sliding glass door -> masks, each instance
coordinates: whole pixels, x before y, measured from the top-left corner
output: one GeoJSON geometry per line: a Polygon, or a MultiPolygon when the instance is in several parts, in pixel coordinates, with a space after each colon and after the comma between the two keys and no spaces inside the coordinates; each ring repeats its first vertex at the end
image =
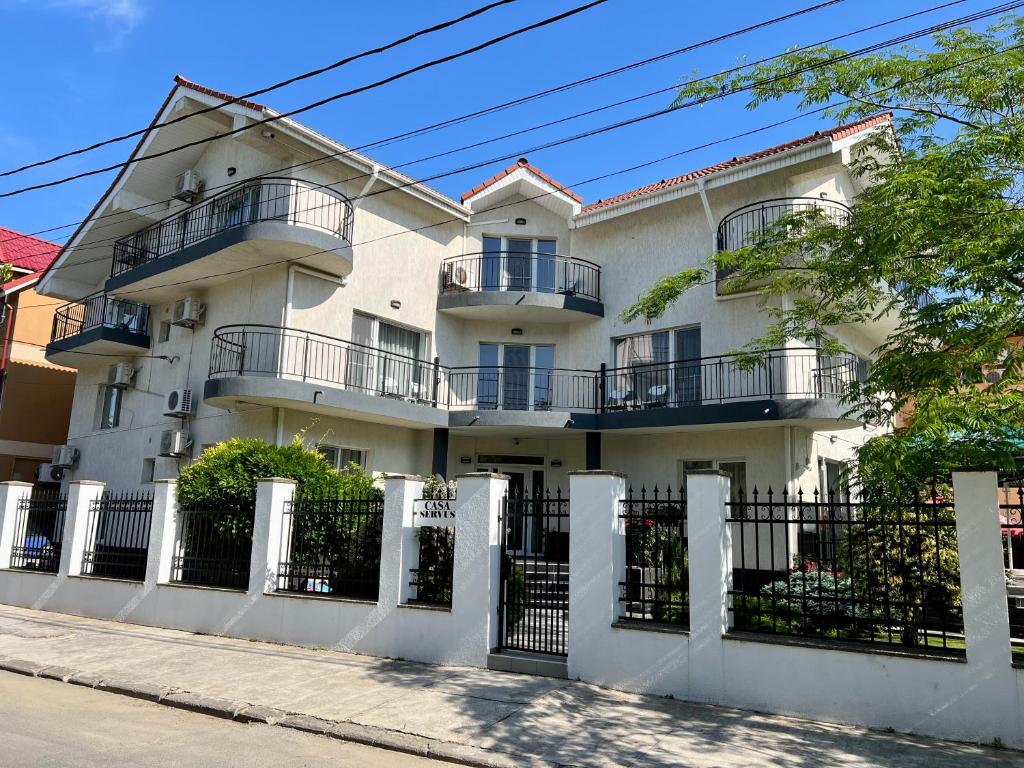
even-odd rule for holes
{"type": "Polygon", "coordinates": [[[552,371],[554,364],[554,347],[549,345],[532,345],[481,343],[477,387],[477,408],[484,410],[549,410],[553,400],[552,371]]]}

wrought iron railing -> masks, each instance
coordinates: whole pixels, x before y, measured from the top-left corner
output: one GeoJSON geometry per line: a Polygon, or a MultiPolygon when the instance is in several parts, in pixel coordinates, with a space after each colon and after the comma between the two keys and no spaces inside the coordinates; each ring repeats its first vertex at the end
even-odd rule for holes
{"type": "Polygon", "coordinates": [[[442,263],[440,287],[442,294],[466,291],[485,292],[536,292],[569,295],[600,301],[601,266],[587,260],[537,252],[494,251],[462,255],[445,259],[442,263]]]}
{"type": "Polygon", "coordinates": [[[85,545],[83,550],[82,571],[83,575],[141,581],[145,580],[153,505],[153,495],[151,491],[140,491],[116,493],[105,491],[100,498],[91,503],[88,513],[85,545]]]}
{"type": "MultiPolygon", "coordinates": [[[[717,231],[717,248],[719,252],[736,250],[753,243],[779,221],[791,216],[818,211],[827,223],[838,226],[845,226],[849,223],[852,213],[849,207],[841,202],[809,197],[788,197],[770,199],[742,206],[723,217],[717,231]]],[[[716,282],[720,283],[738,271],[734,269],[716,270],[716,282]]]]}
{"type": "Polygon", "coordinates": [[[145,305],[117,298],[104,294],[97,294],[60,306],[55,310],[52,323],[51,343],[60,341],[99,327],[118,329],[136,334],[145,335],[149,333],[149,322],[150,308],[145,305]]]}
{"type": "Polygon", "coordinates": [[[277,590],[318,595],[328,597],[373,600],[378,599],[384,503],[382,498],[341,498],[337,499],[295,499],[285,509],[279,561],[277,590]]]}
{"type": "Polygon", "coordinates": [[[114,246],[111,276],[116,276],[232,229],[261,222],[279,222],[320,231],[351,242],[353,214],[352,204],[344,195],[325,186],[296,179],[276,177],[265,177],[242,183],[155,224],[118,240],[114,246]]]}
{"type": "Polygon", "coordinates": [[[16,506],[13,525],[14,533],[14,544],[12,548],[10,564],[12,568],[53,573],[58,573],[61,557],[67,501],[67,495],[57,491],[46,491],[34,490],[31,495],[20,499],[16,506]]]}
{"type": "Polygon", "coordinates": [[[180,510],[178,538],[171,564],[171,582],[246,590],[249,584],[254,507],[240,510],[213,508],[200,509],[190,508],[180,510]]]}
{"type": "Polygon", "coordinates": [[[444,368],[443,402],[450,410],[551,411],[595,411],[599,406],[596,371],[508,366],[444,368]]]}
{"type": "Polygon", "coordinates": [[[731,630],[905,648],[920,653],[935,652],[961,654],[965,651],[954,505],[931,488],[903,499],[883,497],[850,501],[848,493],[778,494],[745,494],[741,488],[728,505],[728,521],[732,526],[734,582],[730,593],[731,630]]]}
{"type": "Polygon", "coordinates": [[[620,515],[624,522],[625,536],[625,573],[620,585],[621,617],[626,620],[652,622],[684,628],[689,627],[689,600],[686,497],[681,491],[673,494],[671,486],[660,492],[656,486],[650,495],[644,487],[638,496],[631,487],[622,503],[620,515]]]}
{"type": "Polygon", "coordinates": [[[1017,472],[1011,476],[1000,478],[999,513],[1001,534],[1004,553],[1004,566],[1007,576],[1007,597],[1010,634],[1015,661],[1024,657],[1024,481],[1017,472]]]}

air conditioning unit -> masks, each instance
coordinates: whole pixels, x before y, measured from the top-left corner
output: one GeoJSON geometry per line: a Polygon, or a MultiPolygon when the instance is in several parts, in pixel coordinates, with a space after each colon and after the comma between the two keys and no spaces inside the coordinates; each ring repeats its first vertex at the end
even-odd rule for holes
{"type": "Polygon", "coordinates": [[[127,388],[131,385],[136,373],[135,369],[131,363],[117,363],[109,367],[107,381],[108,385],[120,388],[127,388]]]}
{"type": "Polygon", "coordinates": [[[68,468],[72,467],[78,462],[79,456],[79,451],[76,447],[64,445],[55,447],[53,453],[52,464],[57,467],[68,468]]]}
{"type": "Polygon", "coordinates": [[[188,169],[176,178],[175,187],[174,198],[190,203],[197,197],[201,190],[202,185],[202,181],[197,171],[193,169],[188,169]]]}
{"type": "Polygon", "coordinates": [[[56,466],[51,463],[42,463],[38,465],[36,472],[36,481],[41,483],[52,482],[60,482],[63,478],[65,474],[65,467],[56,466]]]}
{"type": "Polygon", "coordinates": [[[468,288],[469,278],[467,270],[463,266],[456,264],[445,264],[443,274],[443,290],[447,291],[452,290],[465,290],[468,288]]]}
{"type": "Polygon", "coordinates": [[[159,456],[166,457],[181,458],[189,455],[190,449],[190,443],[186,432],[178,430],[164,430],[161,434],[159,456]]]}
{"type": "Polygon", "coordinates": [[[192,390],[185,388],[183,389],[176,389],[167,393],[165,402],[164,415],[183,418],[191,416],[193,408],[192,390]]]}
{"type": "Polygon", "coordinates": [[[194,297],[186,297],[175,302],[171,324],[181,327],[192,328],[202,324],[205,313],[205,306],[199,300],[194,297]]]}

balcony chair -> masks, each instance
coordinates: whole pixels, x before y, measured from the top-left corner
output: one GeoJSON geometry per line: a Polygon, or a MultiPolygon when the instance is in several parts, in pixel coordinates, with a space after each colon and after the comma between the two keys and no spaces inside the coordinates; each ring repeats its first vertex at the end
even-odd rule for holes
{"type": "Polygon", "coordinates": [[[669,386],[667,385],[653,385],[648,391],[647,397],[643,404],[645,408],[655,408],[667,406],[668,401],[668,394],[669,386]]]}
{"type": "Polygon", "coordinates": [[[606,406],[606,410],[625,410],[633,406],[635,402],[635,396],[633,390],[619,389],[614,389],[609,394],[606,406]]]}

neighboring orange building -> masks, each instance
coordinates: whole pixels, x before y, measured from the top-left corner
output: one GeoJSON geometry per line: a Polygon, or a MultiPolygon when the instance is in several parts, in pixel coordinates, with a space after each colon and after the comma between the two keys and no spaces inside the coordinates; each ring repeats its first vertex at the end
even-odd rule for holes
{"type": "Polygon", "coordinates": [[[0,450],[0,480],[36,481],[39,465],[50,461],[55,446],[62,445],[66,442],[75,382],[75,370],[47,362],[44,357],[45,344],[49,343],[55,310],[62,302],[36,294],[34,287],[60,251],[59,245],[0,227],[0,262],[11,264],[14,271],[13,279],[0,286],[0,300],[6,305],[3,322],[0,326],[0,450]]]}

